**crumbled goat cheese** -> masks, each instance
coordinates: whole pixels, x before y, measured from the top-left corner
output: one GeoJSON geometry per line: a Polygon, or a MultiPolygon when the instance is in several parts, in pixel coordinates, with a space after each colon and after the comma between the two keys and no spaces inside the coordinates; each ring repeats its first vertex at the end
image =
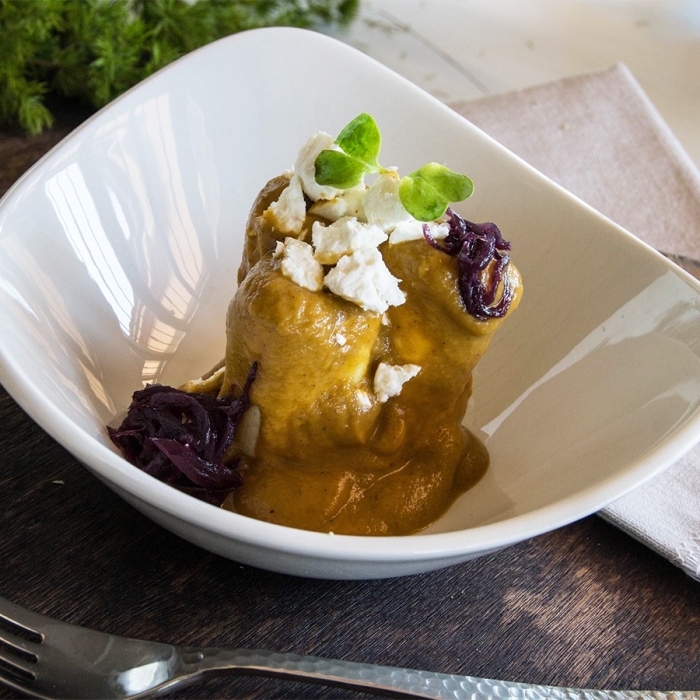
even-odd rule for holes
{"type": "Polygon", "coordinates": [[[323,218],[329,221],[335,221],[345,216],[353,216],[359,220],[366,221],[364,210],[364,197],[366,189],[351,189],[343,191],[337,196],[329,200],[319,200],[309,207],[309,213],[323,218]]]}
{"type": "Polygon", "coordinates": [[[399,197],[399,178],[394,172],[380,174],[365,194],[364,201],[364,210],[367,221],[378,226],[388,233],[392,231],[399,223],[412,220],[413,218],[404,207],[399,197]]]}
{"type": "MultiPolygon", "coordinates": [[[[390,244],[395,244],[406,241],[424,239],[424,234],[423,229],[424,223],[415,219],[399,223],[390,234],[389,239],[390,244]]],[[[444,239],[449,233],[449,225],[445,223],[428,222],[427,226],[434,239],[444,239]]]]}
{"type": "Polygon", "coordinates": [[[382,403],[386,402],[390,397],[398,396],[402,390],[403,384],[418,374],[421,368],[420,366],[411,364],[401,365],[391,365],[381,362],[377,368],[374,379],[374,389],[378,399],[382,403]]]}
{"type": "MultiPolygon", "coordinates": [[[[320,132],[308,139],[299,151],[293,170],[285,175],[290,178],[290,184],[268,208],[265,213],[276,229],[286,234],[300,235],[307,216],[305,194],[312,202],[308,214],[326,219],[330,225],[315,221],[312,226],[312,244],[289,237],[278,243],[273,255],[281,260],[282,273],[297,284],[312,291],[319,291],[324,285],[333,293],[360,306],[364,310],[382,314],[382,324],[389,325],[385,312],[389,307],[403,304],[407,298],[398,286],[400,281],[386,267],[378,247],[388,239],[391,244],[423,238],[423,224],[410,215],[401,202],[399,195],[399,177],[395,169],[382,172],[369,188],[362,182],[354,187],[342,190],[317,184],[315,162],[322,150],[338,150],[333,137],[325,132],[320,132]],[[323,265],[334,265],[324,277],[323,265]]],[[[432,222],[428,224],[434,239],[444,238],[449,232],[448,225],[432,222]]],[[[341,347],[347,342],[344,336],[336,333],[335,340],[341,347]]]]}
{"type": "Polygon", "coordinates": [[[302,287],[314,291],[322,290],[323,283],[323,267],[313,256],[313,249],[311,245],[302,241],[289,237],[285,239],[281,252],[278,245],[275,253],[281,258],[281,270],[283,275],[302,287]]]}
{"type": "Polygon", "coordinates": [[[372,408],[372,402],[371,398],[367,392],[361,389],[357,389],[354,393],[358,403],[362,408],[367,409],[372,408]]]}
{"type": "Polygon", "coordinates": [[[336,333],[333,338],[338,345],[342,347],[346,345],[347,341],[347,339],[344,335],[340,333],[336,333]]]}
{"type": "Polygon", "coordinates": [[[321,151],[334,148],[334,137],[324,132],[320,132],[309,138],[299,152],[293,169],[300,179],[304,191],[312,201],[333,199],[343,191],[330,186],[320,185],[315,181],[315,161],[321,151]]]}
{"type": "Polygon", "coordinates": [[[272,220],[273,225],[281,232],[299,234],[306,217],[306,203],[298,175],[293,175],[288,186],[282,192],[277,201],[270,204],[266,213],[272,220]]]}
{"type": "Polygon", "coordinates": [[[319,222],[314,222],[312,229],[312,242],[315,249],[315,257],[321,264],[335,264],[344,255],[348,255],[362,248],[375,248],[382,243],[387,240],[387,236],[379,227],[362,223],[353,217],[344,217],[327,226],[319,222]]]}
{"type": "Polygon", "coordinates": [[[390,306],[397,306],[405,302],[405,296],[398,286],[399,280],[393,276],[386,266],[378,249],[374,248],[363,248],[341,258],[336,265],[329,271],[324,280],[325,286],[337,295],[355,303],[365,310],[383,313],[390,306]]]}

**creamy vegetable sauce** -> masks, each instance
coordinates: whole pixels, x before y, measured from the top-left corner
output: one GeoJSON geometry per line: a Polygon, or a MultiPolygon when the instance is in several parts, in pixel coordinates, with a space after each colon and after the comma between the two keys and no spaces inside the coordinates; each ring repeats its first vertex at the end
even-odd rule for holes
{"type": "MultiPolygon", "coordinates": [[[[221,395],[243,385],[254,361],[260,363],[250,396],[256,408],[244,419],[250,423],[259,415],[260,423],[253,449],[235,442],[230,457],[240,457],[243,485],[228,497],[223,507],[259,519],[303,529],[357,535],[403,535],[425,528],[447,509],[454,499],[476,483],[488,466],[488,453],[482,444],[461,425],[471,391],[471,373],[503,319],[479,320],[466,312],[457,287],[457,260],[418,240],[379,246],[384,261],[406,295],[406,303],[391,307],[383,314],[369,311],[327,291],[311,291],[283,276],[274,248],[284,237],[263,213],[290,181],[282,177],[271,181],[261,192],[250,215],[244,258],[239,271],[240,287],[228,310],[227,346],[221,395]],[[382,402],[372,382],[379,362],[395,365],[417,365],[421,370],[402,386],[401,393],[382,402]]],[[[518,270],[510,263],[505,273],[514,292],[511,310],[519,303],[521,285],[518,270]]],[[[313,217],[307,216],[300,238],[309,240],[313,217]]]]}

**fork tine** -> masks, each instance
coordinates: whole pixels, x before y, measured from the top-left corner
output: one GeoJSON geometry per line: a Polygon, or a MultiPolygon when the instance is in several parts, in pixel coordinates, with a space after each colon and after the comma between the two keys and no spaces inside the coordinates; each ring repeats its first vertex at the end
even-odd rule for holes
{"type": "Polygon", "coordinates": [[[35,644],[27,641],[15,635],[10,632],[0,628],[0,659],[9,663],[10,659],[7,657],[6,653],[12,654],[12,662],[15,658],[34,664],[38,661],[38,655],[31,649],[35,644]]]}
{"type": "Polygon", "coordinates": [[[27,636],[32,641],[39,643],[43,641],[45,636],[40,630],[42,626],[49,619],[39,614],[21,607],[4,598],[0,597],[0,621],[4,621],[10,628],[20,632],[27,636]]]}
{"type": "Polygon", "coordinates": [[[38,658],[36,657],[32,660],[23,656],[7,654],[4,648],[0,645],[0,679],[2,679],[5,670],[15,676],[23,679],[32,680],[36,679],[36,665],[38,658]]]}
{"type": "MultiPolygon", "coordinates": [[[[35,674],[33,669],[38,661],[38,656],[33,649],[37,647],[37,643],[43,641],[43,636],[35,630],[17,622],[6,614],[0,612],[0,676],[3,672],[9,672],[16,676],[34,678],[35,674]]],[[[7,602],[0,599],[0,603],[7,602]]]]}

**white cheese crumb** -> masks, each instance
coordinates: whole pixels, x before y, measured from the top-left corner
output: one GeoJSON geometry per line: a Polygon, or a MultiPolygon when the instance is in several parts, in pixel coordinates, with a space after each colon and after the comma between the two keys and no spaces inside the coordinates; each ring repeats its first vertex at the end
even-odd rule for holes
{"type": "Polygon", "coordinates": [[[335,333],[334,338],[335,342],[342,347],[346,345],[347,341],[347,339],[344,335],[340,333],[335,333]]]}
{"type": "Polygon", "coordinates": [[[355,188],[343,191],[338,196],[328,200],[320,200],[311,205],[309,209],[309,213],[323,218],[329,221],[335,221],[345,216],[353,216],[362,221],[366,221],[364,211],[364,196],[366,191],[364,187],[360,189],[355,188]]]}
{"type": "Polygon", "coordinates": [[[367,392],[361,389],[357,389],[354,393],[355,397],[362,408],[367,409],[372,408],[372,402],[371,398],[367,392]]]}
{"type": "Polygon", "coordinates": [[[378,227],[362,223],[353,217],[344,217],[327,226],[319,222],[314,222],[312,229],[312,240],[315,251],[315,257],[321,264],[335,264],[342,256],[351,254],[357,250],[364,248],[375,248],[382,243],[387,240],[387,235],[378,227]]]}
{"type": "Polygon", "coordinates": [[[398,286],[399,280],[392,275],[384,262],[380,252],[375,248],[363,248],[341,258],[325,277],[324,283],[333,293],[357,304],[365,310],[383,313],[390,306],[397,306],[405,302],[405,296],[398,286]]]}
{"type": "Polygon", "coordinates": [[[323,283],[323,267],[313,256],[313,248],[308,243],[289,237],[284,241],[284,247],[281,253],[281,270],[283,275],[302,287],[314,291],[322,290],[323,283]]]}
{"type": "Polygon", "coordinates": [[[309,138],[299,152],[294,166],[294,170],[300,180],[304,191],[313,202],[320,199],[329,200],[334,198],[342,191],[333,187],[319,185],[315,179],[315,162],[319,153],[323,150],[334,148],[334,137],[324,132],[320,132],[309,138]]]}
{"type": "MultiPolygon", "coordinates": [[[[423,239],[424,235],[423,229],[424,223],[414,219],[399,223],[391,233],[389,240],[390,244],[396,244],[406,241],[423,239]]],[[[434,239],[438,240],[443,239],[449,234],[449,225],[445,223],[428,222],[427,226],[434,239]]]]}
{"type": "Polygon", "coordinates": [[[289,184],[282,192],[277,201],[272,203],[266,212],[272,219],[273,224],[280,232],[299,234],[306,217],[306,204],[299,177],[295,175],[291,179],[289,184]]]}
{"type": "Polygon", "coordinates": [[[381,362],[377,368],[374,379],[374,389],[378,399],[382,403],[386,402],[390,397],[398,396],[402,390],[403,384],[418,374],[421,368],[420,366],[411,364],[401,365],[391,365],[381,362]]]}
{"type": "Polygon", "coordinates": [[[395,173],[381,173],[364,196],[364,210],[367,221],[378,226],[388,233],[394,229],[400,222],[415,220],[404,207],[399,197],[399,179],[395,173]]]}

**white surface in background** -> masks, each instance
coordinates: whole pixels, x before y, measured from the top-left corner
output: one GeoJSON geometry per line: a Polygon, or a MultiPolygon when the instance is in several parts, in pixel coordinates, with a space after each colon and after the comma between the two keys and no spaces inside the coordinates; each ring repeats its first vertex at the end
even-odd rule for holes
{"type": "Polygon", "coordinates": [[[696,164],[700,168],[700,0],[363,0],[359,18],[349,29],[334,35],[383,63],[445,102],[470,99],[537,85],[563,78],[606,69],[621,61],[629,67],[696,164]]]}

